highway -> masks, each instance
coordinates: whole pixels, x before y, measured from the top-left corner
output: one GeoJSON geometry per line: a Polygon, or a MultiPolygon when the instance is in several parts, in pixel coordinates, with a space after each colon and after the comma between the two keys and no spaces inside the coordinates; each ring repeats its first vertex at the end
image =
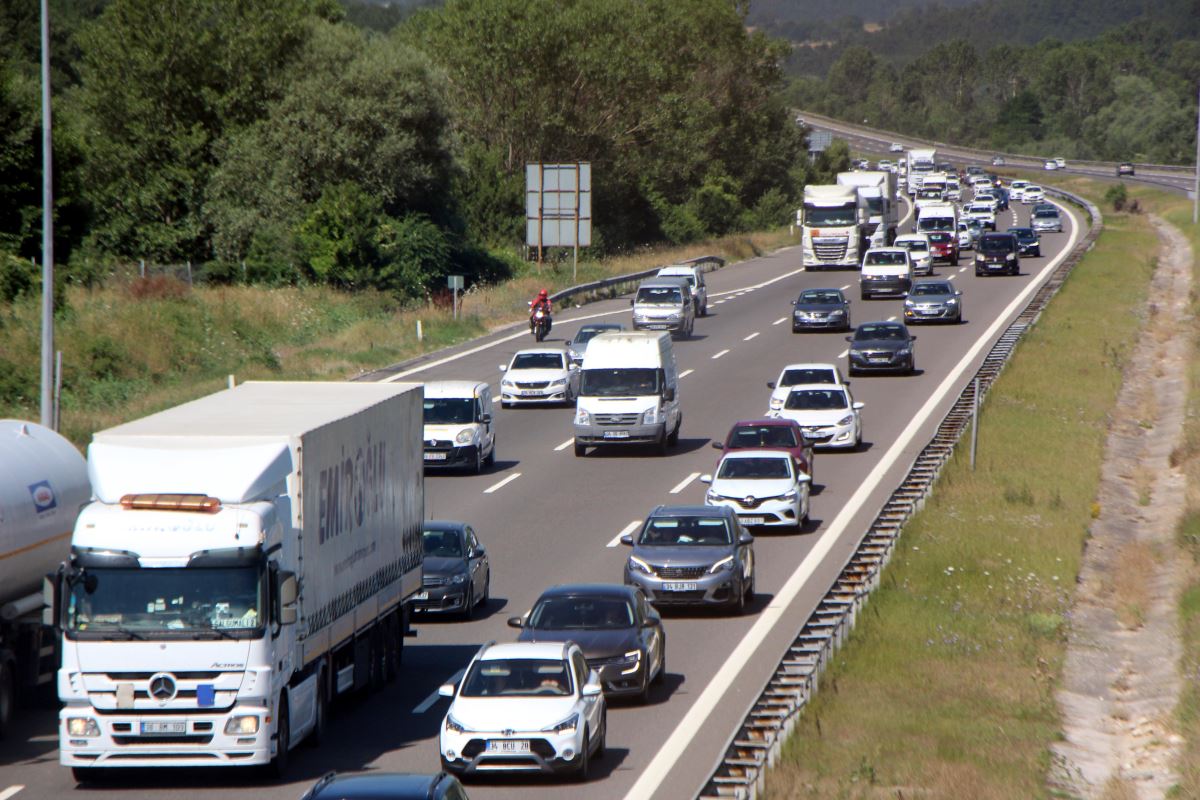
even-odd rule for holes
{"type": "MultiPolygon", "coordinates": [[[[493,572],[490,604],[473,622],[418,619],[416,638],[407,640],[400,681],[377,694],[341,709],[322,748],[296,750],[288,782],[275,784],[230,771],[147,772],[120,776],[123,799],[296,798],[328,770],[437,771],[437,731],[448,703],[435,690],[459,671],[483,642],[516,638],[505,619],[525,612],[543,588],[559,582],[620,581],[626,551],[616,540],[658,503],[702,503],[705,489],[696,478],[715,467],[718,454],[710,447],[737,419],[762,416],[778,368],[792,360],[845,362],[842,333],[791,334],[789,302],[805,287],[845,287],[855,323],[901,317],[901,300],[859,302],[856,271],[804,272],[796,246],[709,273],[710,316],[698,319],[693,339],[676,343],[684,416],[680,443],[667,457],[623,449],[575,458],[571,446],[571,408],[495,409],[498,427],[497,464],[482,475],[432,474],[426,478],[426,516],[471,522],[489,553],[493,572]]],[[[1043,236],[1043,258],[1023,259],[1021,276],[976,278],[967,252],[958,267],[937,267],[935,274],[951,278],[964,291],[965,325],[917,328],[917,375],[856,377],[850,387],[863,408],[865,447],[858,453],[818,453],[811,522],[800,534],[764,533],[756,537],[757,599],[746,616],[666,613],[668,676],[646,707],[614,702],[609,712],[608,752],[587,784],[566,786],[541,779],[492,779],[467,786],[472,798],[683,798],[694,797],[725,748],[726,742],[789,643],[1008,319],[1084,231],[1080,216],[1071,210],[1065,233],[1043,236]]],[[[0,747],[0,798],[67,798],[77,791],[68,769],[58,766],[54,711],[20,714],[13,737],[0,747]]],[[[408,380],[479,378],[498,385],[499,366],[534,339],[520,327],[499,332],[413,367],[381,371],[374,378],[408,380]]],[[[565,342],[585,319],[630,323],[626,297],[558,312],[551,341],[565,342]]],[[[1029,213],[1017,206],[997,216],[1001,231],[1029,213]]]]}

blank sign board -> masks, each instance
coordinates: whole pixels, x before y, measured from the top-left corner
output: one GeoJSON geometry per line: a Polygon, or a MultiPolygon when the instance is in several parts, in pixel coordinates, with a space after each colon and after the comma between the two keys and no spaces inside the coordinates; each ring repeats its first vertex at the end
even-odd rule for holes
{"type": "Polygon", "coordinates": [[[528,163],[526,169],[527,244],[534,247],[575,246],[588,247],[591,243],[591,168],[588,162],[552,164],[528,163]]]}

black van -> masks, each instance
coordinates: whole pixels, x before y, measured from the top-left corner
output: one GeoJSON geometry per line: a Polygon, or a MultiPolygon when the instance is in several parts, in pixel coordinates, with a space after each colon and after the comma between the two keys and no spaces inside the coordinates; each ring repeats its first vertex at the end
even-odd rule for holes
{"type": "Polygon", "coordinates": [[[1019,244],[1016,236],[1010,233],[989,232],[982,235],[976,244],[975,273],[978,276],[989,274],[999,274],[1018,275],[1020,270],[1019,263],[1019,244]]]}

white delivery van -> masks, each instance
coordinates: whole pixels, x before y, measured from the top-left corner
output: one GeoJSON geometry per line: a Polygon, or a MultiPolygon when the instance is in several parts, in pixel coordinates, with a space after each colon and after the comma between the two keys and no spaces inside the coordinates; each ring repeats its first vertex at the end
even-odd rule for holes
{"type": "Polygon", "coordinates": [[[491,391],[487,382],[464,380],[427,381],[424,390],[423,415],[423,460],[426,468],[464,468],[477,474],[495,462],[496,426],[491,391]]]}
{"type": "Polygon", "coordinates": [[[895,246],[884,248],[873,248],[865,254],[860,276],[860,299],[866,300],[882,295],[905,297],[911,287],[913,276],[913,267],[910,253],[905,247],[895,246]]]}
{"type": "Polygon", "coordinates": [[[677,442],[682,419],[678,393],[678,374],[670,335],[664,332],[616,332],[601,334],[591,340],[584,358],[574,425],[574,450],[576,456],[584,456],[587,446],[597,446],[640,443],[657,445],[661,454],[677,442]]]}
{"type": "Polygon", "coordinates": [[[684,264],[666,266],[658,271],[657,277],[664,278],[668,277],[685,278],[688,282],[692,295],[695,317],[707,316],[707,287],[702,268],[696,265],[684,264]]]}

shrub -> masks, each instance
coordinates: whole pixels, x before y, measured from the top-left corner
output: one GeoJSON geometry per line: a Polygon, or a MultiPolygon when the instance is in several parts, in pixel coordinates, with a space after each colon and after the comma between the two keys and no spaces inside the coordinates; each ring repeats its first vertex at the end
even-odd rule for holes
{"type": "Polygon", "coordinates": [[[1114,210],[1118,212],[1123,211],[1128,200],[1128,193],[1125,184],[1121,183],[1117,183],[1109,187],[1104,196],[1105,202],[1111,204],[1114,210]]]}
{"type": "Polygon", "coordinates": [[[150,300],[181,299],[188,295],[190,288],[186,283],[173,277],[164,275],[153,275],[135,279],[129,284],[127,289],[129,296],[133,299],[141,301],[150,300]]]}

